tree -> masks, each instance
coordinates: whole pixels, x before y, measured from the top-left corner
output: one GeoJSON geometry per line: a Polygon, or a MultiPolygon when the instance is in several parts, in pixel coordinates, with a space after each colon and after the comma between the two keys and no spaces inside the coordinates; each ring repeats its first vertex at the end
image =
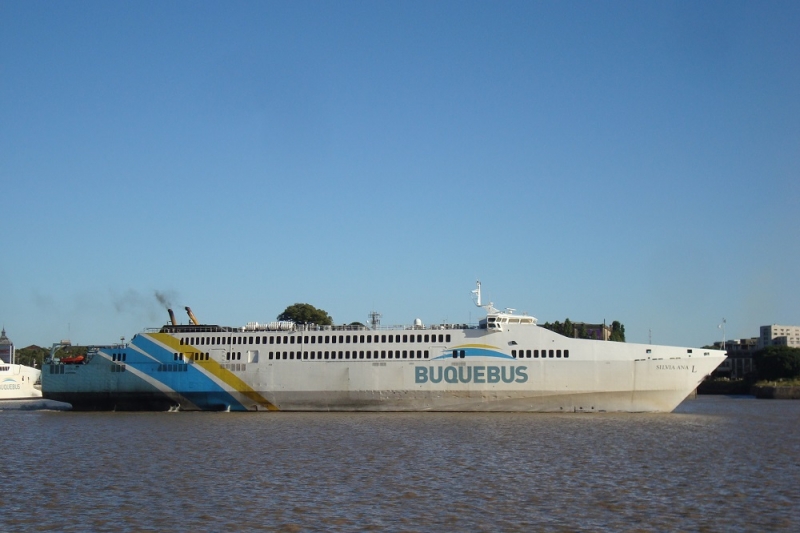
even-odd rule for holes
{"type": "Polygon", "coordinates": [[[620,342],[625,342],[625,330],[624,325],[617,321],[613,321],[611,327],[612,331],[608,340],[620,342]]]}
{"type": "Polygon", "coordinates": [[[49,350],[33,345],[20,349],[16,350],[16,354],[15,359],[16,363],[28,366],[34,366],[40,369],[44,360],[49,354],[49,350]]]}
{"type": "Polygon", "coordinates": [[[333,324],[332,318],[324,310],[318,309],[311,305],[306,303],[296,303],[284,309],[284,312],[278,315],[277,319],[283,321],[292,321],[299,324],[306,324],[329,325],[333,324]]]}
{"type": "Polygon", "coordinates": [[[758,378],[764,380],[776,380],[784,378],[790,379],[800,376],[800,348],[795,348],[784,346],[768,346],[754,353],[753,360],[757,370],[758,378]]]}

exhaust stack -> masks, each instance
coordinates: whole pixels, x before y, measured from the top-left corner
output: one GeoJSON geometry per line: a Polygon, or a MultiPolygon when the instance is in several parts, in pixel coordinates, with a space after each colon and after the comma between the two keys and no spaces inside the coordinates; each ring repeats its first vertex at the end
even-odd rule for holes
{"type": "Polygon", "coordinates": [[[191,322],[195,325],[199,325],[198,321],[191,310],[190,307],[186,306],[185,309],[188,315],[191,322]]]}
{"type": "Polygon", "coordinates": [[[168,308],[168,311],[171,323],[173,326],[177,326],[178,325],[174,314],[173,310],[168,308]]]}

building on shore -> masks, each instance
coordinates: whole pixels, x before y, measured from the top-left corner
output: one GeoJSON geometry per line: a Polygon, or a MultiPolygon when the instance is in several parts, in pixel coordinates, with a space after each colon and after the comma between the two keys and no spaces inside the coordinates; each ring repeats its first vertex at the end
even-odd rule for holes
{"type": "Polygon", "coordinates": [[[734,339],[725,341],[724,346],[722,342],[714,342],[714,349],[723,349],[727,351],[728,358],[715,370],[714,376],[727,377],[731,379],[742,379],[748,374],[754,372],[755,368],[753,362],[753,353],[758,350],[758,338],[748,338],[744,339],[734,339]]]}
{"type": "Polygon", "coordinates": [[[777,346],[800,347],[800,326],[774,325],[760,326],[760,335],[758,339],[758,349],[764,348],[768,346],[777,346]]]}
{"type": "Polygon", "coordinates": [[[716,349],[723,349],[727,351],[728,358],[714,371],[714,376],[727,377],[734,379],[741,379],[756,370],[753,361],[753,354],[757,351],[770,346],[784,346],[800,348],[800,326],[774,325],[760,326],[760,337],[728,340],[724,342],[715,342],[713,346],[716,349]]]}
{"type": "Polygon", "coordinates": [[[3,326],[0,336],[0,362],[7,364],[13,364],[15,352],[13,344],[7,336],[3,326]]]}
{"type": "Polygon", "coordinates": [[[604,324],[592,324],[580,322],[573,322],[574,334],[576,337],[583,327],[587,338],[606,341],[610,339],[612,328],[604,324]]]}

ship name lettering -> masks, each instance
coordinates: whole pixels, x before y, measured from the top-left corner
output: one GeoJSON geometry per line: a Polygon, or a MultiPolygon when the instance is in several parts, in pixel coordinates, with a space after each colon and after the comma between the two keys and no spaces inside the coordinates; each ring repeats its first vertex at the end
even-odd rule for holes
{"type": "Polygon", "coordinates": [[[656,369],[661,370],[687,370],[689,369],[688,365],[656,365],[656,369]]]}
{"type": "Polygon", "coordinates": [[[492,384],[501,382],[508,383],[524,383],[528,381],[527,366],[489,366],[447,366],[415,367],[415,383],[419,384],[428,383],[439,383],[443,381],[450,384],[467,383],[481,384],[486,383],[492,384]]]}

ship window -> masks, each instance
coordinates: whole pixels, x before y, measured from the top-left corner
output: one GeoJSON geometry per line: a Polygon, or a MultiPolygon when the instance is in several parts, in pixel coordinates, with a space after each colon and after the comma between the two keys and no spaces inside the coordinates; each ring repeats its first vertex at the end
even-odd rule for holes
{"type": "Polygon", "coordinates": [[[415,335],[410,335],[409,338],[409,342],[413,343],[414,341],[415,343],[415,335]]]}
{"type": "Polygon", "coordinates": [[[534,358],[538,358],[539,356],[539,350],[534,350],[533,352],[533,356],[534,358]]]}
{"type": "Polygon", "coordinates": [[[330,338],[329,336],[325,336],[325,342],[326,344],[330,342],[330,338]]]}
{"type": "Polygon", "coordinates": [[[387,356],[390,359],[394,358],[393,357],[393,351],[391,350],[389,350],[387,356]]]}
{"type": "Polygon", "coordinates": [[[438,342],[444,342],[444,336],[441,334],[439,334],[438,337],[438,342]]]}
{"type": "Polygon", "coordinates": [[[268,355],[268,359],[271,360],[273,359],[273,352],[269,352],[268,355]]]}
{"type": "Polygon", "coordinates": [[[568,358],[569,356],[569,350],[564,350],[564,358],[568,358]]]}
{"type": "Polygon", "coordinates": [[[402,342],[408,342],[407,337],[407,335],[403,335],[403,337],[401,338],[403,338],[402,342]]]}
{"type": "Polygon", "coordinates": [[[531,350],[526,350],[526,358],[531,358],[531,350]]]}
{"type": "Polygon", "coordinates": [[[260,337],[255,337],[255,344],[260,344],[260,337]]]}
{"type": "Polygon", "coordinates": [[[692,353],[692,349],[687,349],[687,353],[692,353]]]}
{"type": "Polygon", "coordinates": [[[307,336],[305,336],[303,342],[307,344],[309,343],[309,337],[307,336]]]}
{"type": "Polygon", "coordinates": [[[367,343],[371,343],[372,341],[372,337],[373,336],[369,335],[367,337],[367,343]]]}
{"type": "Polygon", "coordinates": [[[364,351],[359,351],[359,359],[363,359],[365,358],[365,354],[364,351]]]}
{"type": "Polygon", "coordinates": [[[253,344],[253,338],[251,335],[248,339],[248,344],[253,344]]]}
{"type": "Polygon", "coordinates": [[[365,336],[363,335],[360,336],[360,341],[358,342],[363,343],[365,342],[365,336]]]}
{"type": "Polygon", "coordinates": [[[241,360],[241,352],[237,352],[237,359],[240,360],[241,360]]]}
{"type": "Polygon", "coordinates": [[[381,358],[384,359],[386,358],[386,352],[387,351],[383,350],[381,352],[381,358]]]}
{"type": "Polygon", "coordinates": [[[343,359],[343,353],[342,351],[338,351],[338,359],[343,359]]]}
{"type": "Polygon", "coordinates": [[[182,345],[184,344],[184,340],[182,337],[179,341],[179,344],[182,345]]]}
{"type": "Polygon", "coordinates": [[[445,340],[445,341],[449,343],[450,341],[451,343],[451,335],[449,334],[447,334],[445,340]]]}
{"type": "MultiPolygon", "coordinates": [[[[276,339],[276,343],[279,344],[281,344],[281,337],[278,336],[276,339]]],[[[271,340],[272,342],[272,338],[271,336],[271,340]]]]}
{"type": "Polygon", "coordinates": [[[559,350],[556,350],[556,356],[557,358],[561,358],[562,356],[562,352],[559,348],[559,350]]]}
{"type": "Polygon", "coordinates": [[[312,344],[315,344],[316,342],[316,338],[315,336],[311,336],[310,340],[312,344]]]}
{"type": "Polygon", "coordinates": [[[325,351],[324,354],[324,359],[329,359],[329,351],[325,351]]]}
{"type": "Polygon", "coordinates": [[[422,336],[423,335],[419,334],[417,336],[417,342],[422,342],[422,336]]]}
{"type": "Polygon", "coordinates": [[[293,360],[294,358],[294,352],[292,351],[293,352],[289,352],[289,359],[293,360]]]}
{"type": "Polygon", "coordinates": [[[452,356],[453,358],[457,358],[458,356],[458,352],[457,350],[453,350],[452,356]]]}
{"type": "Polygon", "coordinates": [[[339,342],[340,344],[344,342],[344,337],[343,335],[339,335],[339,342]]]}
{"type": "Polygon", "coordinates": [[[336,343],[337,338],[334,334],[332,337],[331,335],[331,343],[336,343]]]}
{"type": "Polygon", "coordinates": [[[372,353],[369,349],[366,353],[366,357],[367,359],[371,359],[372,353]]]}
{"type": "Polygon", "coordinates": [[[553,358],[554,356],[554,350],[549,350],[549,358],[553,358]]]}
{"type": "MultiPolygon", "coordinates": [[[[291,336],[290,339],[290,344],[295,344],[295,336],[291,336]]],[[[299,342],[298,343],[299,345],[299,342]]]]}
{"type": "Polygon", "coordinates": [[[429,358],[429,352],[430,351],[426,350],[424,352],[424,357],[425,359],[429,358]]]}
{"type": "Polygon", "coordinates": [[[346,343],[350,343],[351,341],[351,337],[352,336],[348,335],[346,337],[346,343]]]}
{"type": "Polygon", "coordinates": [[[429,342],[429,336],[430,335],[426,334],[424,336],[424,342],[429,342]]]}
{"type": "Polygon", "coordinates": [[[306,360],[307,360],[309,355],[308,352],[309,351],[304,351],[303,354],[303,359],[306,360]]]}

